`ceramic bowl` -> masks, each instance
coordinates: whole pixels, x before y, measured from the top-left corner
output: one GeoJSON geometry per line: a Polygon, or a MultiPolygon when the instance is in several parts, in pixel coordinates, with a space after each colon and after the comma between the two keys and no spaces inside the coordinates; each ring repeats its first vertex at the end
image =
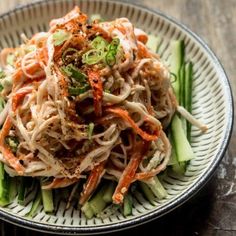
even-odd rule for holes
{"type": "MultiPolygon", "coordinates": [[[[191,135],[193,140],[191,144],[196,156],[190,163],[185,174],[181,176],[176,176],[170,173],[163,178],[163,184],[168,193],[167,198],[155,201],[155,205],[151,205],[138,191],[134,198],[133,211],[131,216],[125,217],[119,212],[105,219],[94,218],[89,220],[77,209],[72,207],[65,211],[65,202],[61,201],[60,196],[56,199],[56,211],[54,215],[49,215],[45,214],[42,207],[32,220],[24,216],[31,206],[31,201],[25,206],[18,205],[16,201],[4,208],[0,208],[0,215],[3,220],[25,227],[46,232],[66,234],[89,234],[120,230],[126,228],[138,225],[162,216],[176,208],[185,202],[201,189],[209,179],[216,169],[224,154],[228,144],[232,128],[233,118],[233,106],[231,90],[227,77],[219,61],[214,54],[204,42],[195,34],[186,27],[161,12],[148,9],[144,7],[130,4],[125,2],[102,0],[92,0],[88,1],[78,0],[61,0],[53,1],[49,0],[30,4],[19,8],[0,16],[0,48],[16,46],[21,43],[20,34],[24,33],[29,37],[38,31],[47,31],[49,21],[53,18],[62,16],[69,11],[77,4],[88,15],[99,13],[104,19],[114,19],[118,17],[127,17],[138,27],[149,33],[160,36],[162,39],[159,51],[162,59],[167,62],[170,55],[169,45],[171,40],[176,39],[183,39],[186,45],[186,60],[192,59],[194,65],[193,98],[193,115],[205,123],[209,128],[207,133],[201,134],[197,128],[193,127],[191,135]]],[[[32,192],[26,197],[30,199],[32,192]]]]}

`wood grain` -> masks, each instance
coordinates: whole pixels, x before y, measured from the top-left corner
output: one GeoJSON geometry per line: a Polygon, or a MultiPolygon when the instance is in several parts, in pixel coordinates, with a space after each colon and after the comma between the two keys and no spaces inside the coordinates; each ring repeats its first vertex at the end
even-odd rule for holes
{"type": "MultiPolygon", "coordinates": [[[[159,226],[159,235],[236,235],[236,225],[235,221],[236,217],[236,157],[236,132],[233,132],[232,137],[227,154],[210,184],[204,189],[196,202],[192,201],[178,211],[163,219],[128,232],[132,234],[146,231],[149,232],[149,236],[154,234],[150,233],[150,228],[159,226]],[[181,217],[185,218],[186,223],[182,222],[181,217]],[[192,220],[186,220],[188,216],[192,220]]],[[[233,94],[236,94],[236,19],[235,15],[236,9],[236,0],[148,0],[130,0],[130,2],[138,3],[153,9],[157,9],[176,19],[186,25],[193,31],[199,35],[210,46],[222,63],[230,80],[233,94]]],[[[8,235],[32,235],[32,231],[24,230],[9,225],[1,222],[1,235],[7,235],[5,229],[11,228],[8,235]]],[[[0,0],[0,14],[20,4],[31,2],[30,0],[0,0]]]]}

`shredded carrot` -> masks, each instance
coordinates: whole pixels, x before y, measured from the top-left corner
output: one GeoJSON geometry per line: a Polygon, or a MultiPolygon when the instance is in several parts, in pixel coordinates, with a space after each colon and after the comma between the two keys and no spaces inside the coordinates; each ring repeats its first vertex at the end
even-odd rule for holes
{"type": "Polygon", "coordinates": [[[128,164],[124,170],[116,188],[114,193],[112,197],[113,201],[113,203],[118,204],[122,203],[125,193],[128,191],[129,187],[133,181],[134,180],[136,171],[141,161],[144,154],[147,150],[148,144],[148,142],[138,142],[140,143],[135,143],[133,147],[133,153],[128,164]]]}
{"type": "Polygon", "coordinates": [[[15,85],[22,79],[23,73],[23,72],[21,68],[18,68],[14,74],[12,76],[13,80],[13,90],[15,86],[14,85],[15,85]]]}
{"type": "Polygon", "coordinates": [[[71,11],[66,15],[62,18],[56,19],[51,20],[50,25],[50,32],[55,32],[55,30],[56,30],[63,27],[67,29],[68,31],[73,32],[74,32],[78,30],[78,23],[85,24],[87,20],[87,16],[81,12],[79,7],[77,6],[76,5],[72,11],[71,11]]]}
{"type": "Polygon", "coordinates": [[[148,180],[150,178],[155,176],[163,170],[164,169],[160,169],[160,171],[157,167],[156,169],[154,169],[148,172],[136,173],[135,178],[135,180],[148,180]]]}
{"type": "Polygon", "coordinates": [[[89,198],[98,185],[101,178],[104,172],[106,162],[104,161],[100,163],[93,168],[90,173],[86,183],[82,192],[81,195],[79,202],[82,206],[89,198]]]}
{"type": "Polygon", "coordinates": [[[137,45],[138,47],[138,57],[141,58],[150,58],[151,56],[152,55],[148,52],[147,48],[141,43],[139,41],[137,45]]]}
{"type": "Polygon", "coordinates": [[[116,27],[121,33],[122,31],[122,34],[126,35],[126,31],[125,27],[124,27],[121,25],[117,25],[116,27]]]}
{"type": "Polygon", "coordinates": [[[26,95],[31,92],[32,92],[32,89],[28,89],[30,90],[25,90],[25,91],[18,93],[20,92],[15,93],[12,98],[12,108],[13,112],[15,112],[20,103],[23,99],[25,96],[26,95]]]}
{"type": "Polygon", "coordinates": [[[101,116],[102,114],[102,104],[103,88],[102,81],[100,77],[99,72],[94,71],[90,70],[88,70],[88,76],[89,82],[93,90],[94,108],[94,109],[96,116],[101,116]]]}
{"type": "Polygon", "coordinates": [[[112,107],[106,109],[107,111],[116,114],[118,116],[119,116],[127,122],[129,123],[136,133],[140,135],[144,140],[148,141],[152,141],[157,140],[157,139],[159,136],[159,132],[156,128],[155,133],[156,134],[149,134],[138,127],[137,125],[129,115],[127,111],[117,107],[112,108],[112,107]]]}
{"type": "Polygon", "coordinates": [[[143,34],[136,36],[137,40],[143,43],[144,44],[146,44],[148,40],[148,36],[143,34]]]}
{"type": "Polygon", "coordinates": [[[24,173],[24,169],[25,169],[19,162],[19,160],[15,156],[10,149],[5,143],[5,139],[7,135],[8,135],[10,130],[12,126],[12,123],[10,118],[8,115],[0,133],[0,150],[6,160],[10,165],[12,167],[16,170],[19,175],[21,175],[24,173]]]}
{"type": "Polygon", "coordinates": [[[46,46],[42,48],[37,50],[36,54],[36,58],[39,62],[43,62],[44,65],[47,65],[48,61],[48,53],[47,48],[46,46]]]}

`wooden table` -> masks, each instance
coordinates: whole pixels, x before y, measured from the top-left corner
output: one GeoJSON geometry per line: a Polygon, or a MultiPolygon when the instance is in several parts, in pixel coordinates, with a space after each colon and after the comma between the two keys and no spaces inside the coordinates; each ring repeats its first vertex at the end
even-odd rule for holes
{"type": "MultiPolygon", "coordinates": [[[[142,232],[151,235],[165,235],[169,236],[196,235],[202,235],[231,236],[236,235],[236,132],[233,132],[231,141],[227,152],[215,175],[205,188],[196,197],[186,204],[163,218],[128,231],[126,233],[139,235],[142,232]]],[[[201,36],[213,50],[222,62],[231,83],[233,94],[236,94],[236,18],[235,14],[236,10],[236,0],[145,0],[130,0],[130,2],[136,2],[147,6],[153,9],[158,9],[175,18],[186,25],[192,30],[201,36]]],[[[44,235],[39,233],[33,233],[33,231],[23,229],[1,222],[1,235],[44,235]]],[[[0,0],[0,13],[4,12],[17,5],[23,3],[32,2],[32,0],[0,0]]],[[[122,233],[117,233],[113,235],[119,235],[122,233]]]]}

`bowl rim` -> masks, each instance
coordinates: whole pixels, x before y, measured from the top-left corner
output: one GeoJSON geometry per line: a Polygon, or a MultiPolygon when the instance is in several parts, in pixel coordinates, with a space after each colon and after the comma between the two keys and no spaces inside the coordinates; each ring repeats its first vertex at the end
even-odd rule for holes
{"type": "MultiPolygon", "coordinates": [[[[29,229],[43,232],[69,235],[76,234],[92,234],[107,233],[126,229],[152,221],[172,211],[186,202],[200,191],[207,183],[211,178],[223,157],[229,144],[232,133],[234,120],[234,106],[232,88],[231,88],[229,79],[219,59],[204,40],[185,25],[173,17],[168,15],[157,9],[151,9],[151,8],[138,3],[132,3],[127,0],[91,0],[94,2],[109,2],[123,4],[145,10],[149,13],[157,15],[177,26],[200,44],[207,53],[217,68],[218,72],[221,76],[219,77],[223,85],[228,92],[227,95],[227,110],[229,118],[227,123],[224,137],[218,152],[215,154],[216,158],[205,174],[201,176],[195,186],[186,191],[177,199],[175,199],[158,210],[158,213],[154,211],[145,214],[134,219],[128,219],[116,223],[105,225],[91,225],[88,227],[64,226],[34,222],[28,219],[24,219],[11,213],[0,210],[0,216],[2,220],[29,229]]],[[[45,3],[57,2],[57,0],[38,0],[35,2],[20,5],[0,15],[0,19],[23,10],[45,3]]]]}

